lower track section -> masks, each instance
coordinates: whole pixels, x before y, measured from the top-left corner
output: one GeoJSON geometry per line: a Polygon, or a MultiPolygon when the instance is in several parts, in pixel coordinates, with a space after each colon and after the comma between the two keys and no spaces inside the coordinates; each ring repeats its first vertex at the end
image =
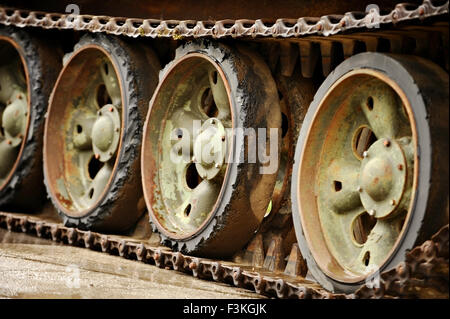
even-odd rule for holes
{"type": "MultiPolygon", "coordinates": [[[[42,212],[32,215],[7,212],[0,212],[0,227],[5,228],[10,231],[28,233],[43,238],[70,245],[119,256],[170,270],[182,272],[204,280],[211,280],[254,291],[259,294],[277,298],[319,299],[332,298],[448,298],[449,244],[449,225],[445,226],[429,240],[417,247],[407,254],[405,263],[399,264],[396,268],[381,274],[379,284],[373,280],[375,289],[364,286],[353,295],[334,294],[325,290],[315,283],[300,276],[290,276],[282,272],[270,272],[261,268],[252,267],[231,261],[213,260],[184,255],[159,245],[159,241],[154,236],[150,236],[150,231],[145,223],[147,219],[145,215],[132,232],[127,236],[105,234],[66,227],[59,222],[51,208],[48,204],[42,212]]],[[[288,267],[292,267],[289,262],[285,272],[289,272],[288,267]]]]}

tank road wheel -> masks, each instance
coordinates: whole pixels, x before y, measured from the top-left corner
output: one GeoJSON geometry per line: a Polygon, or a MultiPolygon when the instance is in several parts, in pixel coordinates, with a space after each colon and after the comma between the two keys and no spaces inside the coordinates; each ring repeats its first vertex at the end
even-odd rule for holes
{"type": "Polygon", "coordinates": [[[448,221],[446,213],[448,190],[448,74],[432,63],[418,57],[387,55],[376,53],[364,53],[352,57],[341,64],[324,82],[318,91],[307,113],[297,145],[292,189],[293,215],[298,241],[303,255],[313,276],[327,289],[348,292],[354,291],[377,273],[394,267],[404,260],[405,252],[424,241],[448,221]]]}
{"type": "Polygon", "coordinates": [[[22,210],[30,212],[38,208],[43,201],[45,190],[42,181],[42,133],[44,125],[44,114],[46,110],[49,95],[60,68],[59,58],[57,50],[48,48],[47,44],[21,30],[10,28],[0,28],[0,206],[4,209],[22,210]]]}
{"type": "Polygon", "coordinates": [[[85,35],[75,47],[75,51],[67,57],[52,94],[45,128],[44,147],[44,171],[47,190],[54,204],[64,221],[65,225],[94,230],[121,231],[133,226],[142,211],[137,210],[137,203],[142,194],[140,182],[139,159],[143,120],[148,102],[157,83],[158,60],[151,50],[137,45],[131,45],[117,38],[100,35],[85,35]]]}
{"type": "Polygon", "coordinates": [[[145,124],[142,157],[142,173],[144,193],[153,228],[161,233],[162,241],[183,252],[212,256],[228,256],[241,248],[251,237],[265,215],[274,187],[278,165],[278,147],[280,136],[271,137],[272,145],[270,149],[269,128],[281,129],[281,118],[276,86],[268,68],[257,54],[240,47],[234,48],[206,41],[187,44],[177,49],[175,59],[162,71],[160,83],[150,103],[150,110],[145,124]],[[259,134],[262,139],[256,151],[255,139],[246,139],[238,133],[252,129],[258,134],[258,128],[267,130],[259,134]],[[269,161],[261,160],[261,156],[256,156],[257,151],[269,155],[270,151],[275,152],[276,159],[269,161]]]}

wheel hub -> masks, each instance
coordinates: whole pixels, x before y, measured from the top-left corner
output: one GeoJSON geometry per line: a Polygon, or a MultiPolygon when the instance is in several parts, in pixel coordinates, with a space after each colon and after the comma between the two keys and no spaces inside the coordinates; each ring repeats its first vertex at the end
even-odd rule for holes
{"type": "Polygon", "coordinates": [[[196,168],[200,176],[204,179],[213,179],[220,171],[224,163],[226,154],[226,133],[223,125],[217,118],[212,118],[205,121],[200,130],[199,133],[194,142],[194,159],[196,163],[196,168]]]}
{"type": "Polygon", "coordinates": [[[101,109],[98,113],[98,117],[92,128],[92,140],[94,153],[96,154],[100,161],[105,162],[112,158],[117,149],[120,135],[120,118],[119,113],[115,107],[111,104],[108,104],[101,108],[101,109]]]}
{"type": "Polygon", "coordinates": [[[364,153],[364,157],[361,163],[361,172],[359,180],[361,200],[368,213],[378,218],[386,217],[394,212],[401,200],[404,190],[406,182],[406,160],[400,145],[395,141],[391,141],[387,139],[381,139],[376,142],[364,153]]]}
{"type": "Polygon", "coordinates": [[[0,67],[0,188],[2,188],[3,183],[13,167],[18,155],[20,151],[20,147],[26,134],[28,117],[28,106],[26,90],[19,75],[20,73],[14,59],[8,58],[8,65],[0,67]]]}

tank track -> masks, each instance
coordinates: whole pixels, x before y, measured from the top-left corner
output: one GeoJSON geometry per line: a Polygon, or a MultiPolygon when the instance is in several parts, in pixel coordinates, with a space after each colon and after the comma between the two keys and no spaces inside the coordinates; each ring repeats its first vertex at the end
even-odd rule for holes
{"type": "Polygon", "coordinates": [[[371,12],[367,13],[359,12],[349,12],[343,15],[327,15],[319,18],[279,19],[273,21],[241,19],[237,20],[223,20],[214,22],[208,21],[198,21],[190,20],[186,21],[168,20],[142,19],[87,15],[73,15],[22,10],[17,10],[10,8],[0,8],[0,23],[20,27],[34,26],[49,29],[70,29],[78,31],[101,32],[117,35],[124,35],[132,37],[149,37],[153,38],[162,37],[178,39],[187,37],[192,38],[205,37],[217,39],[227,37],[237,38],[252,37],[265,37],[282,38],[299,37],[309,35],[322,35],[327,36],[337,34],[345,31],[366,28],[372,28],[379,24],[392,24],[417,19],[423,19],[448,13],[449,5],[448,1],[443,4],[434,6],[432,0],[424,0],[420,6],[401,3],[396,6],[394,10],[384,15],[371,12]]]}
{"type": "MultiPolygon", "coordinates": [[[[380,16],[369,13],[350,12],[343,15],[331,15],[318,18],[280,19],[275,21],[253,20],[224,20],[215,22],[138,19],[85,15],[74,16],[62,14],[0,8],[0,24],[22,27],[36,27],[46,29],[66,29],[78,31],[98,32],[133,37],[166,38],[175,40],[199,38],[238,38],[256,42],[267,51],[269,65],[273,71],[279,61],[283,77],[292,75],[296,62],[300,60],[301,73],[304,78],[312,78],[320,65],[323,76],[327,76],[339,62],[335,57],[345,58],[357,53],[357,43],[363,43],[366,51],[383,51],[383,42],[388,44],[387,52],[419,55],[435,61],[448,71],[448,22],[438,17],[445,15],[448,20],[448,1],[440,5],[433,5],[434,1],[424,0],[421,5],[398,4],[391,12],[380,16]],[[430,31],[439,36],[444,52],[438,53],[430,44],[430,31]],[[411,40],[415,43],[411,46],[404,44],[411,40]],[[380,24],[381,28],[376,28],[375,22],[380,24]]],[[[212,260],[184,255],[153,243],[131,236],[109,235],[66,227],[58,221],[43,215],[27,215],[0,211],[0,226],[11,231],[27,233],[72,245],[104,252],[183,272],[199,278],[217,281],[252,290],[259,294],[280,298],[396,298],[429,297],[448,298],[448,247],[449,237],[447,225],[430,239],[407,254],[406,261],[395,268],[380,275],[380,287],[373,289],[364,286],[354,294],[348,295],[330,293],[315,283],[302,278],[307,273],[295,243],[286,264],[279,248],[281,244],[275,239],[271,242],[266,255],[262,249],[261,238],[257,235],[241,256],[233,262],[212,260]]],[[[290,207],[282,207],[283,210],[290,211],[290,207]]]]}
{"type": "Polygon", "coordinates": [[[372,289],[365,286],[352,295],[330,293],[317,284],[299,277],[288,276],[282,273],[276,274],[236,263],[218,261],[188,256],[178,252],[173,252],[168,248],[150,244],[146,241],[135,238],[104,234],[67,227],[51,220],[31,215],[4,212],[0,212],[0,226],[11,231],[27,233],[43,238],[66,244],[103,252],[129,259],[136,260],[170,270],[176,270],[193,276],[197,278],[230,284],[234,286],[251,290],[259,294],[279,298],[318,299],[390,298],[415,298],[420,297],[443,298],[448,297],[449,245],[449,225],[445,226],[429,240],[409,252],[406,257],[406,262],[399,264],[396,268],[381,274],[379,288],[372,289]]]}

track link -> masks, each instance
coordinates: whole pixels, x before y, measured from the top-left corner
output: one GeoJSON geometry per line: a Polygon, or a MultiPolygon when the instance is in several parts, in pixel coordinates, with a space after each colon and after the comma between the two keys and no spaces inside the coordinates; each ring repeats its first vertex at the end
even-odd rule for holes
{"type": "Polygon", "coordinates": [[[87,15],[74,15],[23,10],[18,10],[11,8],[0,8],[0,23],[20,27],[32,26],[48,29],[71,29],[79,31],[102,32],[118,35],[124,35],[132,37],[146,37],[157,38],[162,37],[178,39],[188,37],[200,37],[219,38],[230,37],[234,38],[249,37],[279,37],[286,38],[310,35],[322,35],[327,36],[337,34],[345,31],[366,28],[370,28],[412,20],[423,19],[448,13],[449,2],[433,5],[437,1],[425,0],[419,6],[410,4],[400,3],[391,11],[384,15],[374,12],[349,12],[342,15],[328,15],[318,18],[302,17],[298,19],[279,19],[275,21],[242,19],[238,20],[223,20],[214,22],[189,20],[185,21],[170,20],[141,19],[87,15]]]}
{"type": "Polygon", "coordinates": [[[67,227],[47,219],[29,215],[4,212],[0,212],[0,226],[10,231],[28,233],[33,235],[69,245],[81,247],[147,263],[162,268],[179,271],[201,279],[217,281],[254,291],[259,294],[279,298],[319,299],[388,298],[435,297],[448,297],[449,237],[449,225],[445,226],[429,240],[417,247],[407,254],[406,262],[399,264],[396,268],[381,274],[380,287],[372,289],[365,286],[352,295],[330,293],[316,284],[301,277],[292,277],[277,273],[273,273],[239,264],[230,262],[221,262],[213,260],[188,256],[178,252],[173,252],[168,248],[150,244],[146,241],[117,235],[109,235],[67,227]]]}

